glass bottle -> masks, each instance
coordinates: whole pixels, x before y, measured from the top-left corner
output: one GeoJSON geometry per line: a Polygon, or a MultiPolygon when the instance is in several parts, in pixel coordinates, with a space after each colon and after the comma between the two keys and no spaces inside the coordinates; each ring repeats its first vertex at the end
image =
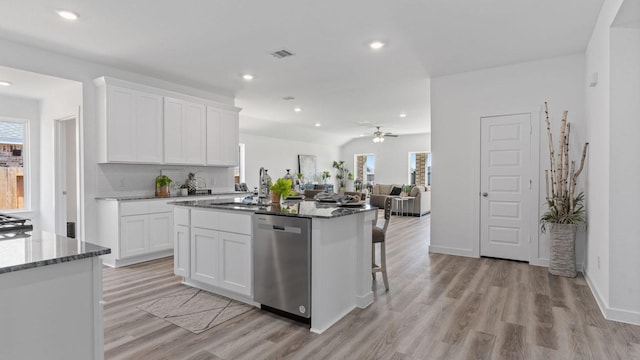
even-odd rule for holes
{"type": "Polygon", "coordinates": [[[286,173],[283,177],[285,180],[290,180],[291,182],[291,189],[295,189],[295,182],[293,181],[293,177],[290,173],[290,169],[286,169],[287,172],[286,173]]]}

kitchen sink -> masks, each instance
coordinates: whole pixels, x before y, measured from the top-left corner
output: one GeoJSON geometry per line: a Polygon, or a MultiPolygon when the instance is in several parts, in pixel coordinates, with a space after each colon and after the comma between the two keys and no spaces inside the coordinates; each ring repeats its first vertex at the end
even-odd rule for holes
{"type": "Polygon", "coordinates": [[[221,203],[211,202],[211,205],[226,207],[235,209],[251,211],[266,210],[266,206],[263,206],[255,204],[247,204],[235,202],[225,202],[221,203]]]}

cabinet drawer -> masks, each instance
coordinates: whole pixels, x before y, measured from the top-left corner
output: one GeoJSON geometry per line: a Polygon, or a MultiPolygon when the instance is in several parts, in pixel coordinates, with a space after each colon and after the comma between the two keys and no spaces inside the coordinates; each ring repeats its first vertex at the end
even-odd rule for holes
{"type": "Polygon", "coordinates": [[[219,212],[215,211],[199,210],[191,210],[191,226],[200,228],[216,230],[218,229],[219,221],[219,212]]]}
{"type": "Polygon", "coordinates": [[[173,205],[170,205],[166,203],[170,202],[175,200],[152,200],[150,201],[149,202],[149,210],[148,208],[149,213],[173,212],[173,205]]]}
{"type": "Polygon", "coordinates": [[[189,209],[181,208],[175,208],[174,211],[174,224],[177,225],[184,225],[188,226],[190,225],[189,220],[189,209]]]}
{"type": "Polygon", "coordinates": [[[120,216],[138,215],[143,214],[149,214],[149,205],[148,201],[124,201],[120,203],[120,216]]]}
{"type": "Polygon", "coordinates": [[[221,212],[219,215],[219,220],[217,229],[221,231],[250,235],[251,233],[252,224],[251,215],[247,214],[242,214],[238,212],[221,212]]]}

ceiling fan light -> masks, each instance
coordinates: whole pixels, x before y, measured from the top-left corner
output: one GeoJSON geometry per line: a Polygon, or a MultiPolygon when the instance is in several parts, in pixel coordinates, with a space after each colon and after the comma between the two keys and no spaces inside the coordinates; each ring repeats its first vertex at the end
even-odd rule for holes
{"type": "Polygon", "coordinates": [[[380,137],[379,140],[379,142],[382,142],[380,143],[384,142],[384,137],[380,137]]]}
{"type": "Polygon", "coordinates": [[[376,137],[374,137],[373,140],[374,143],[376,143],[380,142],[380,138],[376,137]]]}

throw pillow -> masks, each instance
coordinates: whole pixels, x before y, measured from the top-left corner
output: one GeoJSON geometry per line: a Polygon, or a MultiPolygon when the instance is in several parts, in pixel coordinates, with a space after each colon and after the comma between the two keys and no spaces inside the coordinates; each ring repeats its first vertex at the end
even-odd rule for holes
{"type": "Polygon", "coordinates": [[[401,194],[402,190],[401,188],[397,187],[394,186],[391,191],[390,194],[390,195],[397,196],[401,194]]]}

